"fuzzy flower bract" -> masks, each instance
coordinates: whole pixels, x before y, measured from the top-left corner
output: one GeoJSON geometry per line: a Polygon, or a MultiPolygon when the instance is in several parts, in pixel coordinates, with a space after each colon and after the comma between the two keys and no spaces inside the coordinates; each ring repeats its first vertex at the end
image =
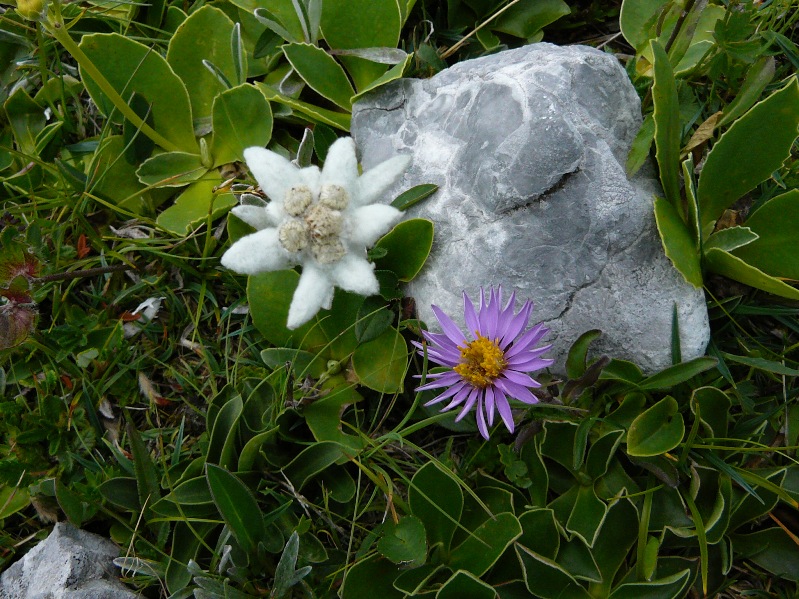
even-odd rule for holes
{"type": "Polygon", "coordinates": [[[266,205],[243,204],[232,209],[232,213],[257,230],[235,242],[222,257],[221,264],[237,273],[250,275],[302,265],[302,274],[289,309],[287,327],[292,330],[307,322],[322,308],[330,309],[335,286],[364,296],[378,293],[379,286],[373,270],[375,266],[367,260],[366,251],[399,220],[401,214],[395,207],[374,203],[402,173],[410,162],[408,156],[395,156],[359,176],[354,141],[350,138],[340,138],[330,146],[322,171],[316,166],[299,168],[277,153],[256,146],[243,151],[246,163],[263,191],[272,200],[266,205]]]}
{"type": "Polygon", "coordinates": [[[515,313],[516,296],[514,292],[502,307],[502,288],[490,288],[488,299],[481,288],[479,308],[475,306],[464,292],[464,319],[470,334],[464,334],[451,318],[436,306],[432,306],[443,333],[422,332],[426,345],[413,341],[422,356],[426,352],[429,359],[450,369],[444,372],[428,374],[427,379],[432,381],[418,387],[417,391],[445,388],[447,389],[425,405],[431,405],[450,400],[442,411],[460,408],[456,421],[460,420],[475,408],[478,430],[485,439],[489,438],[488,428],[493,425],[496,410],[511,433],[515,430],[509,399],[515,399],[528,404],[538,403],[538,399],[529,389],[542,386],[528,374],[547,367],[555,361],[539,357],[550,349],[551,345],[535,347],[549,331],[540,323],[526,330],[533,308],[532,302],[526,301],[519,312],[515,313]]]}

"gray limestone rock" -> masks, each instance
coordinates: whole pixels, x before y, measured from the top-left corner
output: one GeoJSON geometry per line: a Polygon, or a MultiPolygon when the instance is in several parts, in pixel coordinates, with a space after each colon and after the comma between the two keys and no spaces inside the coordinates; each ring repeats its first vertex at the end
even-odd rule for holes
{"type": "Polygon", "coordinates": [[[653,195],[661,190],[649,165],[630,181],[623,170],[627,154],[641,121],[640,101],[624,70],[613,56],[584,46],[561,47],[540,43],[457,64],[427,80],[401,80],[364,98],[354,106],[352,130],[366,169],[400,152],[411,155],[413,164],[391,192],[397,193],[416,184],[435,183],[441,187],[435,195],[409,210],[409,216],[432,219],[437,229],[429,262],[407,291],[415,297],[421,318],[434,327],[431,303],[438,305],[462,324],[462,290],[474,297],[480,286],[500,285],[536,302],[535,317],[549,325],[556,371],[563,371],[566,351],[582,332],[596,328],[604,331],[595,351],[634,361],[649,372],[669,366],[673,305],[677,305],[684,360],[703,354],[710,335],[704,293],[686,283],[664,255],[654,222],[653,195]]]}
{"type": "Polygon", "coordinates": [[[112,542],[92,533],[77,529],[68,523],[63,522],[56,524],[48,537],[37,545],[22,558],[9,567],[0,577],[0,596],[4,599],[136,599],[137,595],[127,589],[117,578],[117,572],[112,560],[119,555],[119,548],[112,542]]]}

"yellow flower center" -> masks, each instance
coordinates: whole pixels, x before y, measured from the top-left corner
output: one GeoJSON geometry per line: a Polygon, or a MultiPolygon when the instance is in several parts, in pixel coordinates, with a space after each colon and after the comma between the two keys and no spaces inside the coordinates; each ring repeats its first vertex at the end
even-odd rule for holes
{"type": "Polygon", "coordinates": [[[462,362],[453,368],[463,379],[471,385],[478,388],[485,388],[492,384],[499,376],[507,365],[503,351],[499,346],[499,339],[493,341],[477,333],[477,339],[467,343],[464,348],[459,346],[462,362]]]}

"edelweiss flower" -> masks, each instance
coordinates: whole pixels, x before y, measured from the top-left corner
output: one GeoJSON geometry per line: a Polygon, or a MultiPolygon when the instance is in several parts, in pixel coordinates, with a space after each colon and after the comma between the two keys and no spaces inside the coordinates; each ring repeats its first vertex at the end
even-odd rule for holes
{"type": "Polygon", "coordinates": [[[540,323],[525,332],[533,307],[532,301],[525,302],[520,312],[514,315],[515,292],[501,309],[502,293],[501,288],[491,288],[488,303],[481,288],[479,311],[464,292],[464,313],[466,325],[472,333],[468,336],[443,312],[436,305],[431,306],[444,333],[438,334],[422,331],[428,346],[413,342],[422,355],[426,352],[431,360],[452,370],[426,376],[434,381],[418,387],[417,391],[446,387],[450,388],[425,405],[431,405],[453,398],[441,411],[463,406],[455,421],[460,421],[475,405],[478,430],[485,439],[489,438],[488,427],[493,425],[495,407],[510,432],[514,432],[514,424],[508,398],[513,398],[528,404],[537,403],[539,399],[528,389],[542,386],[527,373],[549,367],[555,360],[539,358],[552,346],[533,347],[550,331],[540,323]]]}
{"type": "Polygon", "coordinates": [[[374,203],[401,174],[409,163],[409,156],[397,156],[378,165],[359,177],[354,143],[351,138],[341,138],[331,145],[322,171],[316,166],[299,168],[280,155],[263,148],[253,147],[244,150],[244,157],[251,172],[271,202],[265,206],[240,205],[232,210],[235,215],[258,230],[234,243],[221,259],[223,266],[239,273],[250,275],[302,265],[302,273],[289,310],[287,327],[293,329],[307,322],[322,308],[330,309],[335,286],[364,296],[378,293],[379,285],[373,271],[374,265],[366,260],[366,251],[399,220],[401,213],[392,206],[374,203]]]}

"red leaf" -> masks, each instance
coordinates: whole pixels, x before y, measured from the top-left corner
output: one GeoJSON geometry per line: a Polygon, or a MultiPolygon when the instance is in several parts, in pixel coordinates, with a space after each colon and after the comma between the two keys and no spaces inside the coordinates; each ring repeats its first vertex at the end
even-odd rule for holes
{"type": "Polygon", "coordinates": [[[77,254],[78,258],[83,258],[91,252],[91,248],[87,243],[87,239],[85,234],[81,234],[78,239],[77,248],[77,254]]]}

